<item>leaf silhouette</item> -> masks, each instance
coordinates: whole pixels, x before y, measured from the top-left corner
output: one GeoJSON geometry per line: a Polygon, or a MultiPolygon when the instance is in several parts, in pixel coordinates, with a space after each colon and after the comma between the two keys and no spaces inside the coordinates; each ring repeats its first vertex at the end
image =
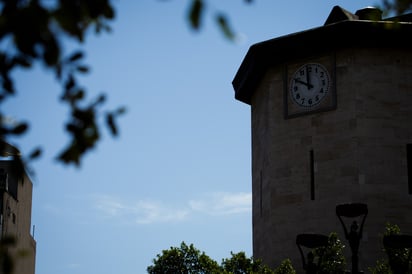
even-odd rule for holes
{"type": "Polygon", "coordinates": [[[193,0],[192,4],[190,8],[189,17],[189,21],[191,25],[191,27],[197,30],[199,29],[201,25],[201,21],[204,10],[204,4],[202,0],[193,0]]]}

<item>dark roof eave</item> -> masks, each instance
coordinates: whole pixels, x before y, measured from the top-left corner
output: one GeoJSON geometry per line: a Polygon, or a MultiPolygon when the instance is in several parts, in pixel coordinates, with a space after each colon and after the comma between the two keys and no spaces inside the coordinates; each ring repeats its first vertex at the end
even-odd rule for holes
{"type": "Polygon", "coordinates": [[[245,103],[250,104],[252,95],[254,90],[269,66],[273,66],[281,64],[287,61],[301,57],[319,54],[323,52],[333,51],[339,48],[347,47],[351,48],[358,47],[408,47],[412,48],[412,42],[408,35],[412,34],[412,23],[399,23],[379,21],[373,21],[347,20],[300,32],[265,41],[252,45],[248,51],[232,82],[235,92],[235,98],[245,103]]]}

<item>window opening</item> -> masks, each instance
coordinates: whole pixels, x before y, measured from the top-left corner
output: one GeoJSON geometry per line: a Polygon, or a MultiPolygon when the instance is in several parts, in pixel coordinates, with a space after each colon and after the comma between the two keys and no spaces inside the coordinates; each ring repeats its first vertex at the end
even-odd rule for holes
{"type": "Polygon", "coordinates": [[[412,195],[412,144],[407,144],[407,166],[408,190],[408,194],[411,195],[412,195]]]}
{"type": "Polygon", "coordinates": [[[315,200],[315,170],[314,155],[314,151],[312,150],[310,150],[310,196],[311,200],[315,200]]]}

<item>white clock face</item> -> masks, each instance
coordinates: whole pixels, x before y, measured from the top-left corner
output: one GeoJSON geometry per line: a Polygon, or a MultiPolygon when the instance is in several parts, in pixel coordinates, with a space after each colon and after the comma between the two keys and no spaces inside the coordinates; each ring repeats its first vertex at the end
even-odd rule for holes
{"type": "Polygon", "coordinates": [[[307,108],[311,108],[315,107],[325,98],[328,93],[330,89],[331,83],[331,79],[330,75],[327,70],[323,65],[316,63],[309,63],[300,67],[292,76],[290,80],[290,95],[294,102],[301,107],[307,108]]]}

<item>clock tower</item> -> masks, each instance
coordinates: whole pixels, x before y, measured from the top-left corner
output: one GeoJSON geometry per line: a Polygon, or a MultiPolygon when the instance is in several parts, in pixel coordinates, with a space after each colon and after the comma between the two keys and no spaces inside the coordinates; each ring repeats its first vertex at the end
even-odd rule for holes
{"type": "MultiPolygon", "coordinates": [[[[233,81],[236,99],[251,106],[252,151],[253,243],[253,256],[275,268],[284,258],[291,258],[295,268],[300,270],[302,264],[296,242],[296,235],[304,233],[317,233],[327,235],[331,232],[337,232],[342,242],[350,249],[335,210],[337,205],[348,203],[362,203],[367,205],[369,212],[364,225],[359,251],[359,268],[365,270],[370,266],[374,266],[377,259],[386,258],[382,250],[382,234],[388,222],[399,226],[403,233],[412,235],[412,42],[410,38],[412,31],[412,14],[383,19],[378,9],[370,7],[351,13],[335,5],[323,26],[258,43],[250,47],[233,81]]],[[[351,256],[346,256],[349,265],[351,256]]]]}

